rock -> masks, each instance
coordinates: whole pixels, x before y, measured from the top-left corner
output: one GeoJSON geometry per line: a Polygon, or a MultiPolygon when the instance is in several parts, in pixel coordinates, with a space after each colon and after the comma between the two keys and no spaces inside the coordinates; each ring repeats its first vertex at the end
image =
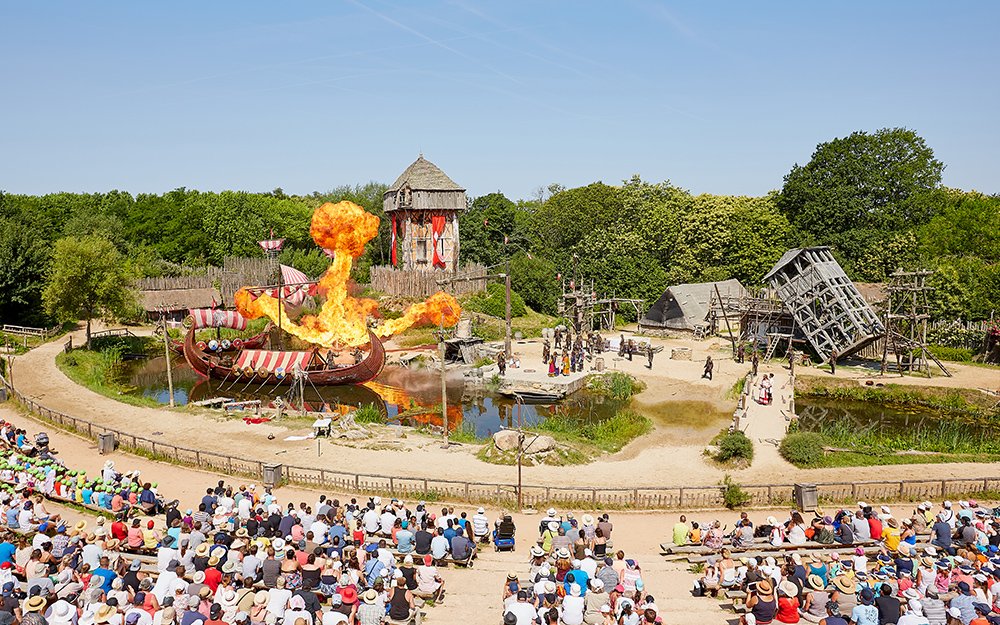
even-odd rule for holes
{"type": "MultiPolygon", "coordinates": [[[[533,454],[546,452],[555,448],[556,444],[555,440],[551,436],[543,435],[535,437],[534,435],[525,434],[525,443],[526,446],[524,450],[526,454],[533,454]]],[[[509,429],[496,432],[493,436],[493,442],[495,447],[500,451],[515,451],[518,446],[518,431],[509,429]]]]}
{"type": "Polygon", "coordinates": [[[517,449],[518,445],[518,432],[515,430],[501,430],[493,434],[493,442],[495,447],[501,451],[509,451],[517,449]]]}

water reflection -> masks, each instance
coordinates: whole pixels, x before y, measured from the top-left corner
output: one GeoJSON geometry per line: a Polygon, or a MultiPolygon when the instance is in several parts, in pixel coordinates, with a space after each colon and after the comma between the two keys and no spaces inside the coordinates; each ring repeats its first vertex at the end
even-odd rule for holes
{"type": "MultiPolygon", "coordinates": [[[[442,429],[440,373],[429,369],[410,369],[388,366],[377,379],[358,386],[306,387],[304,397],[307,409],[342,414],[359,406],[372,404],[381,409],[389,422],[418,427],[426,425],[442,429]]],[[[526,403],[519,410],[512,399],[478,389],[467,389],[462,376],[456,373],[447,377],[448,425],[450,432],[463,427],[484,438],[503,428],[517,427],[519,415],[523,426],[534,425],[555,412],[587,422],[601,421],[611,416],[622,406],[621,402],[580,392],[559,403],[526,403]]],[[[181,405],[217,397],[225,397],[240,400],[260,400],[267,406],[280,396],[297,408],[300,399],[289,397],[289,386],[203,379],[191,370],[183,358],[172,359],[175,404],[181,405]]],[[[122,374],[122,382],[131,387],[132,394],[151,398],[162,404],[168,404],[165,358],[159,357],[127,364],[122,374]]]]}

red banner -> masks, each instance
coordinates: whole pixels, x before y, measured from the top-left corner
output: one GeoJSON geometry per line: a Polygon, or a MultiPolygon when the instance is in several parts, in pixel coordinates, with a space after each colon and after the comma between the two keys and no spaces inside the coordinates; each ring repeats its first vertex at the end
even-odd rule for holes
{"type": "Polygon", "coordinates": [[[397,264],[397,241],[396,220],[396,216],[394,213],[391,217],[391,264],[395,267],[397,264]]]}
{"type": "Polygon", "coordinates": [[[432,217],[432,233],[433,255],[432,266],[444,268],[446,264],[440,254],[442,245],[441,241],[446,221],[445,215],[436,215],[432,217]]]}

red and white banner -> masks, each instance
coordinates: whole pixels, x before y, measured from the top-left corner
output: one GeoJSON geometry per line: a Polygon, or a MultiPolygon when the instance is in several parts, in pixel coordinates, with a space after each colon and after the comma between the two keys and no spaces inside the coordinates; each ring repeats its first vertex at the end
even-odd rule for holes
{"type": "Polygon", "coordinates": [[[287,375],[292,373],[295,366],[305,371],[309,363],[313,352],[303,351],[277,351],[244,349],[238,354],[236,366],[243,371],[250,367],[254,372],[264,369],[269,375],[279,371],[287,375]]]}
{"type": "Polygon", "coordinates": [[[258,243],[261,248],[266,252],[280,251],[283,247],[284,239],[270,239],[266,240],[260,241],[258,243]]]}
{"type": "Polygon", "coordinates": [[[433,251],[432,266],[444,268],[446,264],[441,255],[442,250],[442,237],[446,221],[445,215],[434,215],[432,218],[432,239],[433,251]]]}
{"type": "Polygon", "coordinates": [[[396,215],[392,213],[391,218],[391,262],[392,266],[397,266],[397,230],[396,215]]]}

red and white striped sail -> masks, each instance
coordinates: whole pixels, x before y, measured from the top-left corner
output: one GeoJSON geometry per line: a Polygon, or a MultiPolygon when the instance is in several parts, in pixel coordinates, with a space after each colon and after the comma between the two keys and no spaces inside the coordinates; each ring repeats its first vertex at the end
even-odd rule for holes
{"type": "Polygon", "coordinates": [[[204,308],[197,309],[189,309],[189,314],[193,320],[193,327],[196,329],[209,328],[227,328],[237,330],[245,330],[247,327],[247,319],[241,315],[238,311],[231,311],[218,309],[204,308]]]}
{"type": "Polygon", "coordinates": [[[307,368],[313,353],[306,351],[277,351],[244,349],[239,353],[235,366],[242,370],[251,369],[256,372],[264,369],[269,375],[279,371],[287,375],[291,374],[296,366],[303,371],[307,368]]]}
{"type": "MultiPolygon", "coordinates": [[[[287,306],[300,306],[308,296],[315,294],[316,290],[314,281],[311,281],[307,275],[300,271],[292,267],[284,265],[280,265],[283,285],[281,296],[287,306]]],[[[279,298],[279,288],[268,289],[267,294],[275,298],[279,298]]]]}
{"type": "Polygon", "coordinates": [[[273,239],[273,238],[257,242],[259,245],[265,252],[274,252],[279,251],[283,248],[284,240],[283,238],[279,239],[273,239]]]}

